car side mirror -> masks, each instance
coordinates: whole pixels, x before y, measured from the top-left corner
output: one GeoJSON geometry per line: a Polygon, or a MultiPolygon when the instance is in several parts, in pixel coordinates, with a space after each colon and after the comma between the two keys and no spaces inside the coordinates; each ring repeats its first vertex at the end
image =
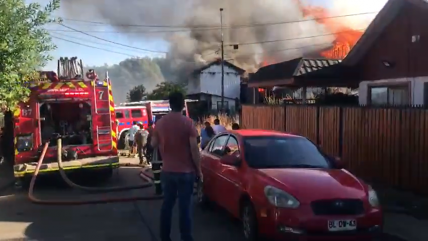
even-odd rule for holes
{"type": "Polygon", "coordinates": [[[225,165],[235,166],[239,166],[241,162],[240,158],[238,156],[234,155],[226,155],[221,158],[220,162],[225,165]]]}
{"type": "Polygon", "coordinates": [[[344,168],[344,164],[343,160],[339,157],[334,157],[333,160],[336,168],[340,169],[344,168]]]}

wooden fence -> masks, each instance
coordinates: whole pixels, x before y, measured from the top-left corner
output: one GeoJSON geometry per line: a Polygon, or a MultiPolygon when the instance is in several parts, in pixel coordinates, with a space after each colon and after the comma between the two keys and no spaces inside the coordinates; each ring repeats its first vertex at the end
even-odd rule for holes
{"type": "Polygon", "coordinates": [[[395,108],[341,107],[308,106],[300,105],[278,106],[247,106],[242,107],[241,120],[242,128],[267,129],[281,131],[305,136],[322,147],[325,152],[334,156],[339,156],[345,161],[348,170],[360,177],[372,181],[419,193],[428,194],[428,110],[412,108],[404,109],[395,108]]]}

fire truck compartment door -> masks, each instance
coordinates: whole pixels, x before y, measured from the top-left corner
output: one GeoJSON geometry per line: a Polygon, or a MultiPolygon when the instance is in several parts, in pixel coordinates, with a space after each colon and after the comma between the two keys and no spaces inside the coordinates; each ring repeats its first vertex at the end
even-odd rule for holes
{"type": "Polygon", "coordinates": [[[108,152],[113,149],[112,140],[112,125],[113,127],[112,118],[112,114],[115,114],[111,110],[109,92],[109,86],[103,81],[95,81],[94,92],[94,108],[92,108],[93,114],[92,122],[93,124],[93,129],[94,143],[98,151],[104,152],[108,152]]]}
{"type": "Polygon", "coordinates": [[[14,129],[15,137],[14,141],[15,145],[15,155],[19,157],[19,153],[32,150],[37,148],[40,144],[40,121],[37,117],[39,116],[39,104],[35,102],[36,103],[20,103],[19,108],[14,112],[15,124],[15,131],[14,129]],[[28,142],[28,137],[31,137],[31,149],[23,148],[20,142],[25,140],[28,142]]]}

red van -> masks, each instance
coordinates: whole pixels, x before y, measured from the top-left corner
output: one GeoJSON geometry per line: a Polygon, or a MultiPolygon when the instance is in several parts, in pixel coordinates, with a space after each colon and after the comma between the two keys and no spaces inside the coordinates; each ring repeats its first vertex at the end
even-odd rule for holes
{"type": "Polygon", "coordinates": [[[125,139],[127,135],[129,130],[133,125],[133,124],[138,122],[142,122],[146,129],[148,126],[148,115],[147,110],[145,105],[139,105],[137,106],[116,106],[115,111],[116,119],[118,122],[119,144],[119,148],[123,148],[125,143],[125,139]]]}

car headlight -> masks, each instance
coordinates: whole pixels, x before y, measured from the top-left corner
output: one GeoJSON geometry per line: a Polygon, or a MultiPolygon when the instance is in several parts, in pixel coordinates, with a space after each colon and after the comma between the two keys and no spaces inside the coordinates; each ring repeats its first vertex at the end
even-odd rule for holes
{"type": "Polygon", "coordinates": [[[277,188],[270,186],[266,186],[264,189],[265,195],[271,204],[275,206],[275,207],[288,208],[298,208],[300,205],[299,201],[294,197],[286,192],[277,188]]]}
{"type": "Polygon", "coordinates": [[[368,189],[368,200],[371,206],[375,208],[378,208],[380,205],[378,197],[376,192],[369,184],[368,189]]]}

